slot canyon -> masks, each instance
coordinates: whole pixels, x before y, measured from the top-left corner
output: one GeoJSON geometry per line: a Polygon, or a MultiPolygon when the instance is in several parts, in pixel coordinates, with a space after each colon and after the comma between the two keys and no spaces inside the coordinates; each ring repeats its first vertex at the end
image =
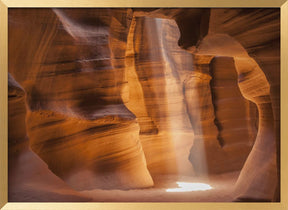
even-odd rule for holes
{"type": "Polygon", "coordinates": [[[92,8],[88,9],[80,8],[30,9],[9,8],[8,13],[8,157],[8,202],[120,202],[280,202],[280,10],[271,8],[262,9],[234,8],[92,8]]]}

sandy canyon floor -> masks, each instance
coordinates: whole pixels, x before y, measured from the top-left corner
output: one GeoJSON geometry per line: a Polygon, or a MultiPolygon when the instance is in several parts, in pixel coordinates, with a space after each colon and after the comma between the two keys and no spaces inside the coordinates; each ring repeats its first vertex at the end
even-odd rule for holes
{"type": "Polygon", "coordinates": [[[231,202],[233,201],[232,197],[233,187],[237,179],[239,172],[232,172],[219,175],[215,175],[205,178],[184,176],[162,175],[155,178],[156,185],[151,188],[135,190],[101,190],[99,189],[87,191],[81,191],[81,194],[92,198],[92,201],[97,202],[231,202]],[[197,187],[197,183],[201,183],[204,187],[208,185],[211,186],[211,189],[205,190],[201,190],[201,184],[199,189],[197,187]],[[178,185],[176,182],[184,183],[184,188],[178,185]],[[196,188],[193,188],[193,184],[196,184],[196,188]],[[170,190],[175,192],[168,192],[165,190],[170,190]],[[190,187],[192,184],[192,188],[190,187]]]}

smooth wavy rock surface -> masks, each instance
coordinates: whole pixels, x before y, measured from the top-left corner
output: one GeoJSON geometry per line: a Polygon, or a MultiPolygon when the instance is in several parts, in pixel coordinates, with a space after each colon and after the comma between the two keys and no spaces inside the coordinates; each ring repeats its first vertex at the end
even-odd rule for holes
{"type": "Polygon", "coordinates": [[[25,116],[26,112],[25,105],[25,93],[23,89],[14,79],[9,73],[8,75],[8,106],[9,112],[8,149],[9,153],[8,162],[8,173],[9,177],[8,184],[8,198],[10,202],[17,201],[41,201],[45,202],[52,201],[56,202],[57,201],[92,201],[89,197],[82,195],[68,186],[67,184],[49,170],[46,164],[36,155],[30,150],[25,125],[25,116]]]}

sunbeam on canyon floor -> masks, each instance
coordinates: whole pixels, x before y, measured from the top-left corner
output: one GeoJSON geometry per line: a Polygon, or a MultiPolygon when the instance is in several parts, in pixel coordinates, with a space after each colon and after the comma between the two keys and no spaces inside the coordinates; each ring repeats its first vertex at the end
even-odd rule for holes
{"type": "Polygon", "coordinates": [[[233,188],[239,175],[239,172],[232,172],[219,175],[215,175],[204,178],[205,177],[187,176],[163,175],[158,175],[153,177],[155,183],[154,187],[143,189],[119,190],[121,189],[108,190],[98,189],[81,191],[81,194],[91,198],[93,202],[167,202],[229,202],[233,201],[233,195],[232,197],[233,188]]]}
{"type": "Polygon", "coordinates": [[[177,188],[171,188],[166,190],[166,192],[183,192],[200,191],[204,191],[212,189],[212,188],[209,184],[201,183],[196,183],[180,182],[175,182],[177,183],[179,187],[177,188]]]}

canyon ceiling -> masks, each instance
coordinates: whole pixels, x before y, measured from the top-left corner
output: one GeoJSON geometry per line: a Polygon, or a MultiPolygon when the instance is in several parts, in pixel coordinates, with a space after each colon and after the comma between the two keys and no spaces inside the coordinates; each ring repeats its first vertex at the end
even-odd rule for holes
{"type": "Polygon", "coordinates": [[[237,180],[231,191],[231,201],[279,201],[280,105],[280,9],[208,9],[183,8],[179,9],[162,8],[64,9],[16,9],[9,9],[8,47],[9,67],[8,89],[9,201],[94,201],[82,192],[95,189],[110,190],[126,190],[151,188],[158,186],[159,178],[164,174],[195,177],[220,175],[238,171],[237,180]]]}

